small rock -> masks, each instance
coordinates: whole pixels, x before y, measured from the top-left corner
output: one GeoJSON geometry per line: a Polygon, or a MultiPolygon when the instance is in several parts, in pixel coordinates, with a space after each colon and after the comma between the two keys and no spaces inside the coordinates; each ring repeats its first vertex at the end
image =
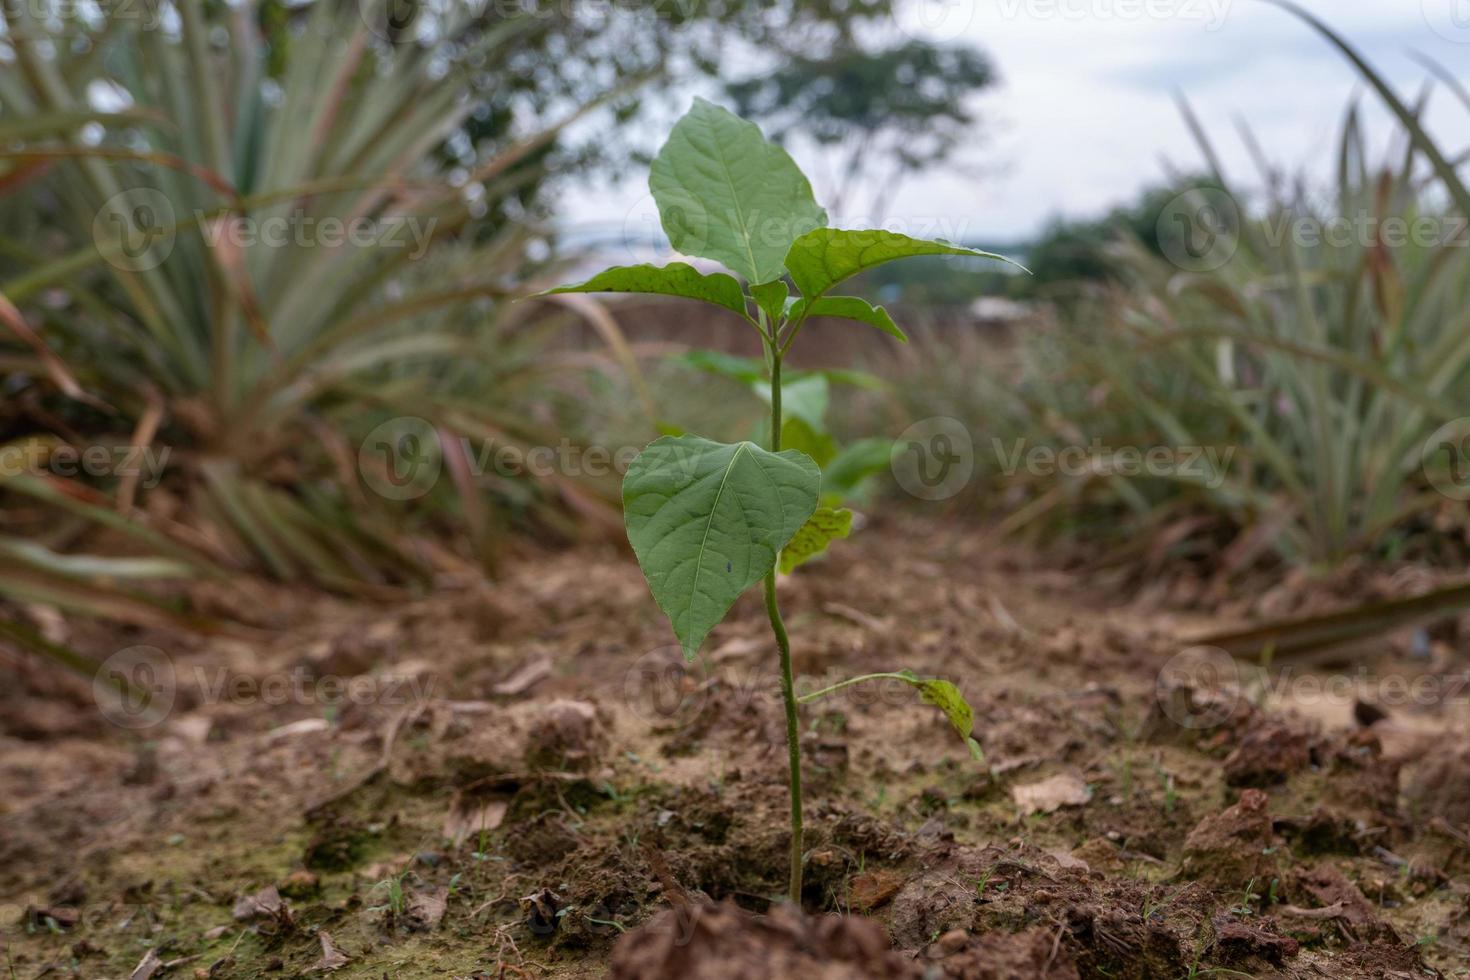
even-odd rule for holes
{"type": "Polygon", "coordinates": [[[283,903],[280,894],[275,886],[268,886],[251,895],[243,896],[236,901],[232,909],[232,916],[238,921],[246,921],[258,917],[273,917],[280,913],[283,903]]]}
{"type": "Polygon", "coordinates": [[[905,880],[903,874],[886,870],[859,873],[850,880],[848,899],[852,909],[863,912],[869,912],[883,905],[892,899],[901,888],[905,880]]]}
{"type": "Polygon", "coordinates": [[[278,886],[278,890],[281,895],[292,898],[303,899],[315,894],[319,887],[319,880],[317,875],[308,870],[298,869],[287,875],[278,886]]]}
{"type": "Polygon", "coordinates": [[[1085,805],[1091,798],[1091,790],[1083,780],[1073,774],[1059,774],[1037,782],[1013,786],[1011,793],[1013,801],[1024,816],[1036,813],[1051,813],[1063,806],[1085,805]]]}

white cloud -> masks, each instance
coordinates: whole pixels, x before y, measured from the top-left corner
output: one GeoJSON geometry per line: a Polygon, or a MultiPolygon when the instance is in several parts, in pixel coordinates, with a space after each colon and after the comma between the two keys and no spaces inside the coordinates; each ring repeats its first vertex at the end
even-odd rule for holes
{"type": "MultiPolygon", "coordinates": [[[[1215,142],[1229,174],[1236,180],[1254,181],[1256,170],[1236,130],[1236,119],[1246,120],[1275,164],[1328,176],[1344,112],[1355,94],[1361,96],[1374,146],[1384,147],[1394,126],[1344,58],[1302,22],[1279,8],[1245,0],[920,0],[931,9],[906,21],[942,25],[941,36],[959,35],[983,47],[997,63],[1003,84],[978,102],[985,124],[963,157],[985,168],[982,176],[935,173],[906,183],[890,206],[889,215],[916,218],[941,214],[962,222],[974,238],[1003,241],[1027,237],[1055,213],[1076,216],[1100,213],[1165,177],[1164,158],[1183,170],[1197,169],[1202,160],[1172,100],[1176,89],[1186,95],[1215,142]]],[[[1407,99],[1415,96],[1426,72],[1408,56],[1411,48],[1430,55],[1470,82],[1470,18],[1452,20],[1453,4],[1470,8],[1470,0],[1308,0],[1304,3],[1355,44],[1407,99]]],[[[572,195],[562,216],[572,224],[619,222],[644,191],[640,180],[616,188],[572,195]]],[[[1470,133],[1470,109],[1442,90],[1428,114],[1428,127],[1457,152],[1470,133]]]]}

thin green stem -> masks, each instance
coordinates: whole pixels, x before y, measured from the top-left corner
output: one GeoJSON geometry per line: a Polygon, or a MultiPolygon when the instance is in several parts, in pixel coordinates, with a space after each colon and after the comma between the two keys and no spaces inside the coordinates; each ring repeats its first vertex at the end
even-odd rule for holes
{"type": "Polygon", "coordinates": [[[808,703],[841,689],[870,680],[883,679],[891,679],[904,681],[912,684],[914,679],[895,672],[880,672],[860,676],[839,682],[823,689],[803,695],[798,698],[799,703],[808,703]]]}
{"type": "MultiPolygon", "coordinates": [[[[777,601],[777,574],[774,567],[765,578],[764,587],[766,609],[777,644],[780,656],[782,694],[785,708],[789,764],[789,779],[791,818],[791,834],[788,897],[793,904],[800,905],[802,888],[803,816],[799,730],[799,706],[795,693],[790,644],[777,601]]],[[[773,342],[771,374],[771,452],[780,452],[781,414],[781,355],[775,351],[773,342]]]]}

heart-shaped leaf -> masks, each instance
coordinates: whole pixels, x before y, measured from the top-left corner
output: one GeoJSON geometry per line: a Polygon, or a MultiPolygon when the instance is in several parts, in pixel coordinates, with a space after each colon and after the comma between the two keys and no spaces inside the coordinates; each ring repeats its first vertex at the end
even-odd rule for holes
{"type": "Polygon", "coordinates": [[[738,597],[772,570],[779,552],[815,511],[821,475],[813,460],[798,451],[772,453],[748,442],[724,444],[694,436],[663,437],[650,444],[631,464],[623,482],[625,522],[629,538],[656,602],[669,618],[687,659],[692,659],[709,631],[719,623],[738,597]]]}
{"type": "Polygon", "coordinates": [[[826,224],[826,213],[815,201],[810,183],[784,149],[766,140],[756,125],[698,97],[691,108],[676,125],[650,167],[649,188],[659,208],[661,223],[674,248],[682,253],[717,260],[752,284],[766,284],[782,277],[788,249],[801,235],[826,224]]]}

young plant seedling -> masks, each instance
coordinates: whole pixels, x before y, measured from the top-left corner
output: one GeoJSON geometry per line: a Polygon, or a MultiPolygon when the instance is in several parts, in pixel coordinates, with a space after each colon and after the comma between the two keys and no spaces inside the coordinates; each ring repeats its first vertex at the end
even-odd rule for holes
{"type": "Polygon", "coordinates": [[[928,255],[1002,257],[939,241],[920,240],[887,231],[831,229],[806,177],[782,148],[766,140],[755,125],[707,101],[697,98],[652,162],[649,185],[671,245],[682,254],[715,260],[734,273],[703,273],[685,263],[612,267],[584,282],[546,291],[648,293],[688,297],[724,308],[746,321],[762,339],[770,409],[769,448],[747,441],[729,444],[690,435],[658,438],[628,468],[622,490],[627,535],[656,602],[670,620],[687,659],[694,659],[703,641],[744,591],[763,581],[765,605],[778,650],[789,754],[791,829],[789,899],[800,903],[802,876],[802,806],[798,706],[865,680],[889,679],[915,686],[923,700],[940,708],[977,758],[972,710],[953,683],[902,671],[860,676],[798,698],[793,677],[790,644],[777,601],[777,569],[787,572],[850,531],[851,512],[819,505],[823,475],[814,459],[797,449],[783,450],[783,363],[806,322],[813,317],[841,318],[867,324],[903,342],[907,339],[886,311],[856,297],[832,294],[834,287],[860,272],[897,258],[928,255]]]}

